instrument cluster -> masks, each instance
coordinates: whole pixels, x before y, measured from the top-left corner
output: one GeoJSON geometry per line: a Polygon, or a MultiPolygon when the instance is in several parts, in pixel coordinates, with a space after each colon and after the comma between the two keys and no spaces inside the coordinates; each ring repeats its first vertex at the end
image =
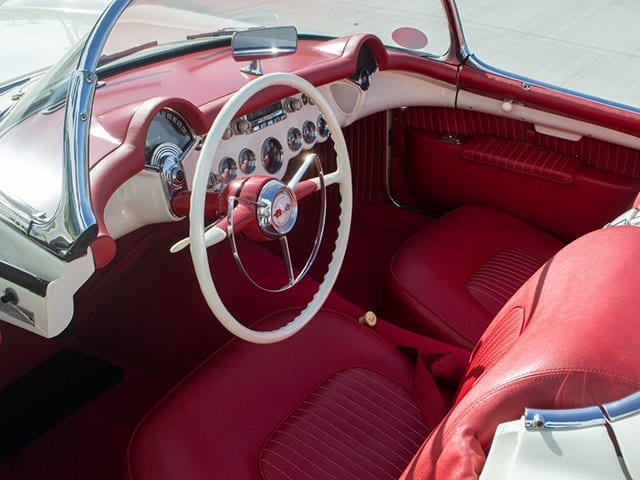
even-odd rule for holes
{"type": "Polygon", "coordinates": [[[217,153],[218,157],[214,161],[208,188],[213,192],[220,192],[227,183],[239,177],[256,174],[272,176],[281,179],[286,171],[286,163],[302,151],[310,149],[317,143],[325,141],[331,136],[326,121],[311,100],[304,93],[277,101],[233,120],[226,130],[217,153]]]}

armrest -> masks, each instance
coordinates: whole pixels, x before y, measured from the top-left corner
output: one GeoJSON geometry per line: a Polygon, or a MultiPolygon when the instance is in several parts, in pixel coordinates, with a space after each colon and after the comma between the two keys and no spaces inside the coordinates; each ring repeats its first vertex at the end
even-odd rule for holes
{"type": "Polygon", "coordinates": [[[479,136],[468,139],[462,146],[462,156],[466,159],[533,176],[565,184],[572,182],[580,164],[580,160],[574,157],[555,152],[533,145],[515,141],[483,136],[479,136]]]}

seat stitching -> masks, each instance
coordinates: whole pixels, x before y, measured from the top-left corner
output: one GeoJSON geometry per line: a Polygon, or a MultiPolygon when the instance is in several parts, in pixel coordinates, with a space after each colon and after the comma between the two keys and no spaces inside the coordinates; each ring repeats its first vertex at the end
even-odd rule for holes
{"type": "MultiPolygon", "coordinates": [[[[407,440],[417,446],[421,443],[416,444],[415,441],[384,418],[380,417],[377,417],[378,419],[407,440]]],[[[340,403],[336,401],[335,405],[339,406],[345,410],[350,411],[352,415],[354,415],[363,421],[368,422],[371,426],[375,428],[373,424],[354,411],[349,409],[340,403]]],[[[351,399],[347,396],[340,392],[333,390],[333,392],[343,398],[343,399],[359,408],[362,408],[359,404],[351,399]]],[[[323,385],[317,390],[323,390],[328,389],[323,385]]],[[[318,391],[313,395],[320,395],[318,391]]],[[[324,396],[327,398],[332,398],[327,395],[324,396]]]]}
{"type": "MultiPolygon", "coordinates": [[[[417,414],[420,414],[421,412],[417,405],[413,402],[394,391],[378,379],[372,376],[367,375],[360,369],[353,369],[353,373],[359,376],[364,377],[372,383],[387,391],[403,401],[407,405],[414,409],[417,414]]],[[[343,371],[339,373],[344,373],[343,371]]]]}
{"type": "MultiPolygon", "coordinates": [[[[397,412],[395,413],[391,412],[387,407],[396,406],[388,402],[383,406],[379,403],[377,403],[364,395],[360,392],[354,389],[348,385],[342,384],[340,385],[352,392],[356,395],[368,402],[376,407],[384,413],[389,415],[403,425],[418,435],[422,435],[421,433],[398,416],[397,412]]],[[[387,399],[371,388],[365,384],[359,383],[354,380],[354,383],[361,385],[366,388],[379,398],[380,398],[386,401],[387,399]]],[[[344,394],[345,398],[350,398],[345,395],[344,394]]],[[[355,401],[350,399],[352,401],[357,404],[355,401]]]]}
{"type": "MultiPolygon", "coordinates": [[[[339,468],[339,469],[343,470],[350,476],[358,480],[357,476],[350,472],[343,466],[338,463],[313,446],[301,439],[294,436],[288,432],[280,431],[280,435],[287,435],[295,440],[300,444],[303,445],[323,459],[339,468]]],[[[306,455],[302,453],[292,445],[272,438],[272,442],[288,449],[315,466],[319,469],[335,478],[337,478],[316,462],[312,460],[306,455]]]]}
{"type": "MultiPolygon", "coordinates": [[[[306,423],[312,428],[317,426],[302,416],[293,415],[289,418],[297,419],[298,423],[290,422],[286,422],[282,425],[287,425],[293,429],[298,429],[304,434],[309,436],[325,447],[336,453],[347,461],[353,461],[340,450],[330,445],[314,433],[304,428],[300,423],[306,423]]],[[[349,449],[345,448],[345,450],[360,458],[386,475],[394,477],[394,474],[387,471],[380,465],[376,463],[370,458],[364,455],[356,449],[349,449]]],[[[335,436],[329,434],[328,432],[321,430],[324,433],[334,441],[339,442],[342,446],[347,447],[347,444],[335,436]]],[[[380,456],[379,459],[385,461],[395,467],[395,466],[384,457],[380,456]]],[[[362,470],[364,470],[370,473],[362,464],[358,464],[362,470]]]]}
{"type": "MultiPolygon", "coordinates": [[[[403,457],[379,440],[372,436],[367,432],[363,430],[355,424],[351,422],[350,426],[362,434],[369,437],[370,439],[374,440],[381,445],[400,460],[404,461],[403,457]]],[[[387,433],[382,431],[377,427],[373,425],[369,425],[375,430],[392,442],[410,454],[413,454],[387,433]]],[[[307,403],[311,406],[317,409],[321,409],[339,419],[343,419],[341,417],[323,405],[312,403],[308,401],[303,402],[307,403]]],[[[323,418],[312,410],[306,410],[301,408],[301,411],[317,416],[322,420],[323,418]]],[[[335,428],[340,428],[332,423],[330,424],[335,428]]]]}

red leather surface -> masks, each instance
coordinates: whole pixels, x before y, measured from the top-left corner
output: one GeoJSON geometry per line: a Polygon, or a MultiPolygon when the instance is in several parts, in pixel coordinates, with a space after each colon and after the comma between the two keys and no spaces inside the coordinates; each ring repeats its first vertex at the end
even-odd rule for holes
{"type": "Polygon", "coordinates": [[[571,184],[564,185],[540,178],[508,171],[504,169],[466,160],[461,157],[461,146],[440,140],[438,136],[409,127],[406,132],[405,157],[413,160],[406,163],[405,178],[413,194],[426,205],[435,205],[444,210],[467,204],[487,204],[525,219],[531,223],[562,238],[569,240],[604,225],[629,207],[640,186],[640,182],[582,165],[571,184]]]}
{"type": "MultiPolygon", "coordinates": [[[[183,478],[196,479],[226,478],[261,479],[258,459],[262,446],[280,422],[287,418],[298,404],[336,372],[349,368],[366,368],[386,377],[403,388],[410,390],[413,380],[413,365],[389,344],[365,327],[339,313],[324,311],[298,334],[284,342],[271,345],[252,345],[239,341],[232,342],[206,362],[183,382],[141,423],[133,437],[126,462],[126,472],[129,479],[153,478],[157,480],[183,478]]],[[[261,323],[261,328],[270,328],[282,324],[284,313],[261,323]]],[[[343,429],[352,428],[347,421],[343,429]]]]}
{"type": "MultiPolygon", "coordinates": [[[[98,226],[98,238],[92,243],[95,268],[102,268],[111,261],[116,252],[116,246],[106,227],[104,219],[104,211],[109,200],[115,191],[126,181],[144,168],[144,152],[147,130],[156,113],[165,107],[172,108],[182,114],[198,132],[202,132],[204,123],[200,113],[195,106],[187,101],[175,98],[151,98],[140,105],[131,118],[127,119],[126,130],[126,137],[122,144],[99,161],[92,160],[89,174],[91,186],[91,199],[98,226]]],[[[116,115],[119,122],[123,121],[116,115]]]]}
{"type": "Polygon", "coordinates": [[[487,207],[474,206],[460,208],[451,212],[425,228],[408,240],[391,261],[389,281],[390,301],[388,318],[434,337],[471,349],[484,331],[495,313],[486,309],[467,290],[467,282],[488,260],[507,249],[516,248],[546,259],[550,257],[563,246],[562,242],[513,217],[487,207]]]}
{"type": "Polygon", "coordinates": [[[468,280],[466,284],[467,290],[471,296],[493,315],[497,314],[502,307],[513,295],[522,284],[539,268],[546,262],[546,258],[518,248],[510,248],[500,252],[486,261],[468,280]]]}
{"type": "Polygon", "coordinates": [[[462,148],[463,158],[488,164],[523,174],[531,175],[561,183],[571,183],[581,163],[576,158],[561,154],[529,144],[514,141],[482,136],[477,136],[466,141],[462,148]]]}
{"type": "Polygon", "coordinates": [[[300,478],[398,478],[422,443],[430,430],[421,418],[421,411],[415,401],[411,392],[385,376],[368,369],[355,368],[339,371],[322,384],[296,408],[271,436],[263,448],[260,460],[262,473],[265,480],[300,478]]]}
{"type": "Polygon", "coordinates": [[[432,434],[403,476],[408,479],[450,478],[458,453],[456,444],[451,441],[462,428],[473,432],[483,450],[488,448],[497,424],[520,418],[525,406],[535,408],[570,408],[601,404],[629,394],[640,388],[640,364],[637,360],[640,331],[637,326],[636,291],[631,286],[640,285],[640,271],[635,263],[640,239],[640,230],[636,227],[617,227],[593,232],[575,241],[557,254],[525,284],[523,288],[505,305],[481,340],[471,361],[475,377],[467,392],[432,434]],[[523,331],[515,340],[512,335],[504,336],[502,342],[492,342],[493,327],[513,321],[514,311],[523,313],[523,331]],[[484,345],[491,342],[495,356],[486,350],[481,354],[484,345]]]}

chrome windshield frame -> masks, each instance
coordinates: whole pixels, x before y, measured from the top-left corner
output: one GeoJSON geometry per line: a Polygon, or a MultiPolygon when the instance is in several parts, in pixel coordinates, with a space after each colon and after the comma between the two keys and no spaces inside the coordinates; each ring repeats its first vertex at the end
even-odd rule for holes
{"type": "Polygon", "coordinates": [[[100,54],[113,27],[120,16],[133,0],[114,0],[100,16],[89,35],[79,59],[78,64],[70,79],[67,96],[63,128],[63,152],[61,197],[55,213],[49,217],[41,216],[28,206],[19,201],[0,194],[0,219],[22,232],[61,259],[70,261],[85,254],[92,241],[96,238],[98,231],[97,221],[92,208],[89,178],[89,137],[93,100],[97,82],[96,71],[100,54]]]}

